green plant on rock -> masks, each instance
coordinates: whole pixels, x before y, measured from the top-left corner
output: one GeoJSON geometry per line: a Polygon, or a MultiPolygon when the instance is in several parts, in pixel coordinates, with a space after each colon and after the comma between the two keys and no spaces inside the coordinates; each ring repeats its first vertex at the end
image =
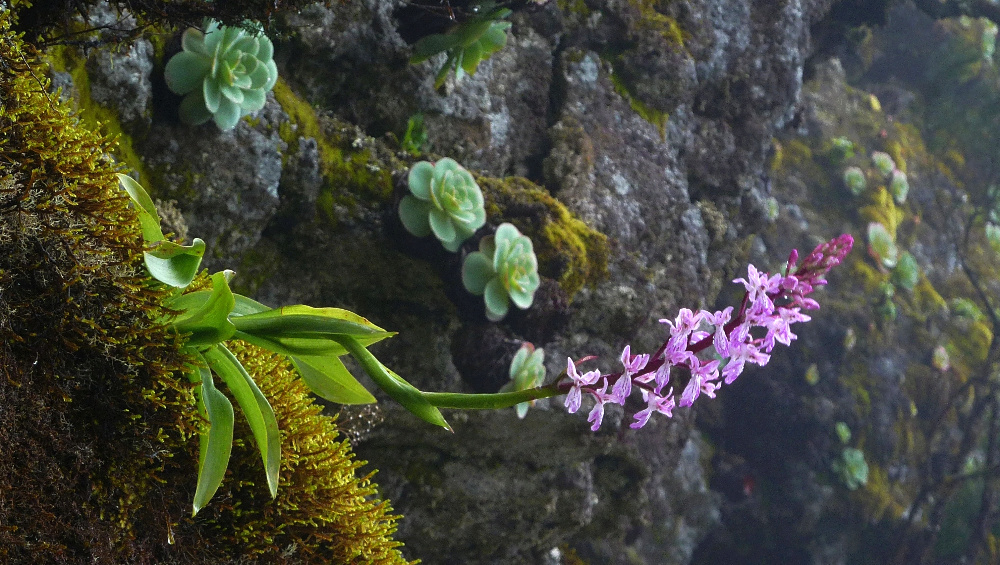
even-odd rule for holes
{"type": "Polygon", "coordinates": [[[913,255],[908,252],[903,252],[899,257],[896,265],[893,269],[890,277],[893,284],[903,288],[908,291],[912,291],[918,282],[920,272],[919,267],[913,255]]]}
{"type": "Polygon", "coordinates": [[[864,173],[859,167],[852,166],[845,169],[843,176],[844,185],[848,188],[853,195],[858,196],[866,189],[866,181],[864,173]]]}
{"type": "Polygon", "coordinates": [[[192,511],[196,513],[208,503],[221,484],[230,459],[233,441],[234,411],[229,399],[215,385],[213,374],[219,377],[227,386],[247,420],[263,462],[271,496],[276,497],[280,464],[280,436],[273,410],[255,382],[224,342],[234,338],[289,357],[304,382],[314,393],[330,401],[345,404],[365,404],[376,400],[351,374],[339,358],[349,353],[380,388],[417,416],[433,424],[449,428],[440,411],[423,397],[422,393],[377,360],[366,347],[393,335],[352,312],[335,308],[315,308],[301,305],[272,309],[229,290],[230,270],[211,275],[211,290],[188,290],[197,274],[206,245],[200,240],[187,247],[166,240],[160,228],[160,219],[145,189],[130,177],[118,175],[138,214],[143,238],[149,249],[145,254],[145,265],[154,279],[175,289],[164,305],[177,315],[166,321],[184,341],[183,351],[194,361],[185,375],[194,386],[198,410],[209,425],[199,435],[199,470],[192,511]]]}
{"type": "Polygon", "coordinates": [[[433,164],[426,161],[417,162],[409,171],[408,182],[411,194],[404,196],[399,205],[399,214],[404,227],[415,236],[424,237],[433,233],[448,251],[455,252],[465,240],[485,224],[485,212],[482,191],[470,173],[451,158],[444,158],[433,164]]]}
{"type": "Polygon", "coordinates": [[[890,190],[896,203],[901,204],[905,203],[908,194],[909,186],[906,174],[898,170],[894,170],[892,173],[892,178],[890,184],[890,190]]]}
{"type": "MultiPolygon", "coordinates": [[[[519,391],[537,387],[542,385],[545,379],[544,350],[540,348],[535,348],[533,344],[525,342],[518,351],[513,359],[509,370],[510,380],[500,391],[519,391]]],[[[519,403],[514,407],[519,418],[523,419],[526,415],[528,409],[534,402],[519,403]]]]}
{"type": "Polygon", "coordinates": [[[417,64],[441,53],[447,53],[447,60],[435,77],[435,88],[439,88],[447,78],[449,71],[454,70],[457,80],[461,80],[466,74],[472,75],[477,70],[479,63],[504,47],[507,41],[507,31],[511,26],[510,22],[502,21],[512,13],[510,9],[503,8],[484,9],[483,13],[456,25],[446,33],[429,35],[419,40],[414,46],[414,53],[410,60],[410,64],[417,64]]]}
{"type": "Polygon", "coordinates": [[[499,226],[495,235],[484,237],[480,242],[479,250],[468,255],[463,265],[462,276],[464,287],[473,294],[484,296],[486,307],[486,317],[492,321],[498,321],[507,315],[510,301],[523,310],[531,306],[535,292],[541,283],[537,270],[537,259],[530,239],[522,235],[513,224],[505,223],[499,226]]]}
{"type": "Polygon", "coordinates": [[[893,237],[889,231],[883,224],[876,222],[872,222],[868,224],[867,233],[869,254],[877,261],[880,266],[891,269],[896,266],[898,259],[899,252],[893,237]]]}
{"type": "Polygon", "coordinates": [[[888,153],[878,151],[872,152],[871,157],[872,163],[883,177],[889,177],[896,168],[895,164],[892,158],[888,153]]]}
{"type": "Polygon", "coordinates": [[[833,462],[832,467],[834,471],[849,490],[855,490],[861,486],[867,484],[869,471],[863,452],[857,448],[847,447],[852,435],[849,427],[843,422],[837,422],[835,429],[841,443],[845,446],[838,459],[833,462]]]}
{"type": "Polygon", "coordinates": [[[424,124],[424,114],[419,112],[408,118],[407,127],[401,142],[401,148],[412,155],[416,156],[420,154],[427,143],[428,137],[426,128],[424,124]]]}
{"type": "Polygon", "coordinates": [[[837,137],[832,140],[829,152],[829,156],[834,162],[839,163],[852,158],[855,154],[854,149],[854,145],[847,137],[837,137]]]}
{"type": "Polygon", "coordinates": [[[198,125],[212,119],[222,131],[233,129],[242,117],[263,108],[267,92],[271,90],[278,77],[277,68],[273,60],[273,44],[265,35],[252,33],[242,28],[221,26],[212,20],[206,27],[205,33],[193,28],[186,30],[182,37],[182,51],[171,58],[164,69],[167,85],[174,93],[185,96],[180,105],[180,118],[187,124],[198,125]]]}

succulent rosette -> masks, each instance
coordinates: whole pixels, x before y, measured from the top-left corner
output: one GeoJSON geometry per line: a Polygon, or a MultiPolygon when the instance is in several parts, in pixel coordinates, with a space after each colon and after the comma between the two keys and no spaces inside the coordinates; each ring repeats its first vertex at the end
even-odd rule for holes
{"type": "Polygon", "coordinates": [[[171,58],[165,68],[165,78],[170,91],[185,96],[180,105],[180,118],[187,124],[198,125],[212,119],[222,131],[233,129],[242,117],[263,108],[267,93],[274,85],[278,77],[277,68],[273,60],[273,44],[265,35],[253,33],[237,27],[225,27],[212,20],[203,32],[193,28],[186,30],[182,37],[182,51],[171,58]]]}
{"type": "MultiPolygon", "coordinates": [[[[500,392],[509,392],[520,391],[541,386],[545,380],[544,352],[543,348],[536,348],[530,342],[524,342],[513,358],[509,371],[510,381],[502,388],[500,392]]],[[[535,403],[532,401],[520,403],[515,406],[516,413],[520,419],[525,418],[528,408],[535,403]]]]}
{"type": "Polygon", "coordinates": [[[492,321],[498,321],[506,315],[511,301],[519,308],[525,309],[530,306],[540,281],[537,271],[537,259],[530,239],[519,232],[512,224],[504,223],[497,230],[495,236],[483,238],[480,242],[480,250],[469,254],[464,263],[462,272],[463,284],[470,293],[484,296],[487,318],[492,321]]]}
{"type": "Polygon", "coordinates": [[[408,181],[411,194],[404,197],[400,203],[399,214],[404,227],[415,236],[424,237],[433,233],[448,251],[455,252],[465,240],[485,224],[484,199],[480,188],[470,173],[451,158],[443,158],[433,164],[426,161],[417,162],[410,171],[408,181]]]}

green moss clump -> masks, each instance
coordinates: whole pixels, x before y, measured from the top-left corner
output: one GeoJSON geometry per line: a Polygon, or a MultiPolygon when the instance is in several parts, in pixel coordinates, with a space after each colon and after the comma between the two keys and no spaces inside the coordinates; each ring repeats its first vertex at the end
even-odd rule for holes
{"type": "Polygon", "coordinates": [[[259,458],[245,428],[241,428],[227,479],[211,504],[194,519],[189,516],[197,472],[197,432],[204,424],[196,412],[191,387],[180,373],[189,361],[178,352],[181,344],[162,322],[164,294],[152,286],[144,270],[138,221],[116,179],[111,140],[85,128],[66,105],[49,96],[40,65],[26,63],[34,57],[9,30],[10,13],[0,14],[0,209],[0,446],[0,558],[4,563],[217,563],[257,559],[262,562],[406,563],[391,536],[395,519],[386,503],[376,500],[369,476],[357,477],[358,466],[344,441],[338,441],[332,419],[323,417],[282,359],[233,344],[271,401],[282,428],[283,471],[278,500],[270,500],[259,458]]]}
{"type": "Polygon", "coordinates": [[[589,227],[546,191],[523,177],[511,177],[503,179],[477,177],[477,181],[483,190],[486,201],[487,220],[495,226],[507,220],[532,239],[539,264],[539,274],[556,279],[570,298],[586,284],[594,285],[608,276],[607,266],[609,255],[607,236],[589,227]]]}
{"type": "Polygon", "coordinates": [[[617,93],[625,99],[633,110],[643,119],[656,127],[660,135],[661,139],[665,139],[665,130],[669,117],[668,113],[656,109],[645,103],[632,93],[625,80],[617,73],[611,73],[610,79],[617,93]]]}
{"type": "Polygon", "coordinates": [[[321,161],[321,172],[325,182],[318,198],[318,206],[330,222],[335,224],[340,220],[336,210],[345,209],[349,214],[358,213],[359,204],[383,204],[389,202],[393,193],[392,171],[404,168],[403,163],[374,143],[366,143],[362,131],[331,119],[318,116],[312,106],[295,94],[283,80],[279,79],[273,90],[276,99],[290,118],[279,127],[279,135],[288,144],[289,150],[285,155],[294,155],[299,148],[299,138],[312,138],[316,140],[321,161]]]}

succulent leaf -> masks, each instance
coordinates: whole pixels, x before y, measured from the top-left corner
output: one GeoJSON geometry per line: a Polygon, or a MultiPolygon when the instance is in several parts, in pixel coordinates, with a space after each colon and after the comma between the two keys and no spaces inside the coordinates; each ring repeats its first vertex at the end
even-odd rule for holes
{"type": "Polygon", "coordinates": [[[408,183],[412,195],[408,195],[401,200],[399,212],[404,227],[411,233],[419,237],[425,236],[432,232],[442,243],[447,250],[453,252],[457,251],[463,242],[485,223],[485,213],[482,192],[472,175],[452,159],[444,158],[434,163],[423,161],[414,164],[408,176],[408,183]],[[422,210],[424,218],[420,219],[422,210]]]}
{"type": "Polygon", "coordinates": [[[217,22],[210,22],[204,34],[194,29],[187,30],[182,37],[182,51],[170,59],[165,68],[165,76],[168,87],[177,94],[186,96],[181,104],[180,115],[183,122],[196,126],[212,118],[221,130],[231,130],[242,117],[262,108],[266,100],[266,94],[274,85],[277,79],[277,68],[273,60],[273,44],[265,35],[253,35],[237,27],[219,26],[217,22]]]}

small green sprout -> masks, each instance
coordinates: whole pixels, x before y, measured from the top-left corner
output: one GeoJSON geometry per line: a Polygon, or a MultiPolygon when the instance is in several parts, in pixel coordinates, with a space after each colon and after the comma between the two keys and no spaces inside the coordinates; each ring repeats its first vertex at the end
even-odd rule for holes
{"type": "Polygon", "coordinates": [[[264,34],[255,35],[241,28],[221,26],[212,20],[203,32],[193,28],[186,30],[182,37],[182,51],[173,56],[165,67],[165,79],[170,90],[184,97],[180,106],[180,118],[187,124],[198,125],[212,119],[222,131],[233,129],[242,117],[263,108],[267,93],[274,85],[278,77],[277,68],[273,60],[273,44],[264,34]]]}
{"type": "Polygon", "coordinates": [[[884,152],[875,151],[871,155],[872,162],[883,177],[888,177],[896,168],[895,164],[891,156],[884,152]]]}
{"type": "Polygon", "coordinates": [[[424,125],[424,114],[419,112],[413,115],[409,118],[404,136],[401,142],[401,148],[412,155],[416,156],[420,154],[427,143],[428,138],[427,131],[424,125]]]}
{"type": "Polygon", "coordinates": [[[869,243],[869,253],[875,258],[879,265],[890,269],[896,266],[898,259],[899,252],[892,236],[883,224],[876,222],[872,222],[868,224],[867,235],[869,243]]]}
{"type": "Polygon", "coordinates": [[[409,172],[408,183],[412,194],[404,196],[399,206],[400,219],[407,230],[417,237],[424,237],[433,233],[450,253],[457,251],[461,244],[485,223],[484,199],[480,188],[470,173],[451,158],[443,158],[434,164],[424,161],[416,163],[409,172]]]}
{"type": "Polygon", "coordinates": [[[973,301],[966,298],[959,297],[949,301],[949,307],[952,313],[956,316],[966,318],[973,321],[981,321],[985,319],[985,315],[973,301]]]}
{"type": "Polygon", "coordinates": [[[441,53],[447,53],[447,60],[436,76],[434,88],[439,88],[444,82],[451,70],[455,70],[456,80],[461,80],[466,73],[470,75],[474,74],[480,62],[506,46],[507,31],[511,26],[511,22],[501,21],[513,13],[508,8],[497,8],[472,18],[455,26],[445,34],[433,34],[420,39],[414,46],[414,53],[410,60],[410,64],[417,64],[441,53]]]}
{"type": "Polygon", "coordinates": [[[506,315],[509,309],[509,302],[513,301],[518,308],[525,309],[530,306],[540,281],[537,271],[537,259],[530,239],[522,235],[513,224],[505,223],[499,226],[495,235],[484,237],[480,242],[480,250],[469,254],[463,265],[462,275],[464,287],[471,293],[477,295],[484,295],[487,318],[492,321],[498,321],[506,315]]]}
{"type": "MultiPolygon", "coordinates": [[[[512,361],[509,372],[511,381],[502,388],[501,392],[511,392],[525,390],[541,386],[545,380],[544,349],[536,348],[530,342],[524,342],[512,361]]],[[[519,403],[514,407],[519,418],[523,419],[526,415],[529,406],[534,404],[534,401],[519,403]]]]}
{"type": "Polygon", "coordinates": [[[866,189],[866,181],[864,173],[859,167],[852,166],[845,169],[843,176],[843,182],[850,192],[856,196],[861,194],[866,189]]]}
{"type": "Polygon", "coordinates": [[[896,203],[901,204],[905,203],[908,194],[909,186],[906,174],[898,170],[894,170],[892,173],[892,179],[890,185],[890,190],[896,203]]]}

